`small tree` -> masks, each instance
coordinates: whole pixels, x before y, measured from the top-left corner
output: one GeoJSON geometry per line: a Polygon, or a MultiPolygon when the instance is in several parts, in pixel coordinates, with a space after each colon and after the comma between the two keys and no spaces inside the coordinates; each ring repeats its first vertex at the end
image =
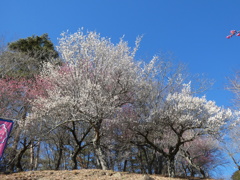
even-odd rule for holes
{"type": "Polygon", "coordinates": [[[193,96],[190,86],[190,82],[189,84],[184,84],[180,92],[169,93],[165,98],[164,104],[160,104],[159,109],[155,109],[155,111],[151,111],[152,114],[148,120],[145,126],[150,130],[146,130],[143,125],[143,131],[138,128],[135,129],[139,135],[143,137],[143,141],[148,144],[153,148],[164,156],[168,161],[168,173],[170,177],[175,177],[175,165],[176,155],[179,153],[180,149],[183,145],[192,141],[199,137],[206,135],[210,135],[215,136],[219,133],[220,129],[224,124],[231,116],[231,111],[223,109],[215,105],[214,101],[207,101],[205,97],[201,97],[201,98],[193,96]]]}

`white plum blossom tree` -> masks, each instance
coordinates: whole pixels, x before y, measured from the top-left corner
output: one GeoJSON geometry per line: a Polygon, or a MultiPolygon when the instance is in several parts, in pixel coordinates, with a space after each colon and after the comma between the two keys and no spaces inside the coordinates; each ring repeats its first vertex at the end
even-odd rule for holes
{"type": "MultiPolygon", "coordinates": [[[[58,50],[65,64],[64,66],[58,68],[46,63],[42,73],[42,77],[49,80],[53,86],[47,90],[48,94],[48,98],[39,98],[33,102],[33,112],[28,119],[41,119],[48,122],[53,129],[67,122],[76,121],[83,121],[90,124],[94,132],[92,142],[97,159],[100,168],[105,169],[109,168],[106,158],[101,146],[101,139],[102,135],[101,130],[103,121],[109,121],[114,118],[116,113],[123,105],[133,103],[137,97],[137,93],[147,88],[146,79],[146,74],[139,63],[135,62],[134,57],[138,47],[140,39],[136,39],[136,48],[130,49],[127,43],[121,39],[119,43],[115,45],[108,38],[101,38],[99,34],[95,32],[89,32],[86,34],[81,30],[73,34],[63,33],[59,41],[58,50]]],[[[152,66],[144,68],[149,70],[152,66]]]]}
{"type": "MultiPolygon", "coordinates": [[[[182,89],[178,92],[169,93],[158,107],[158,109],[152,110],[147,123],[146,124],[146,129],[140,130],[140,128],[136,128],[135,131],[142,137],[144,142],[148,144],[153,148],[164,156],[168,161],[168,173],[170,177],[175,177],[175,159],[180,149],[185,143],[190,142],[201,136],[215,136],[219,133],[221,128],[225,123],[231,116],[232,114],[230,110],[219,107],[212,101],[208,101],[205,96],[201,97],[194,96],[191,87],[191,83],[187,84],[183,84],[182,89]],[[149,128],[149,124],[151,124],[151,129],[149,128]]],[[[158,102],[162,101],[159,98],[158,102]]]]}

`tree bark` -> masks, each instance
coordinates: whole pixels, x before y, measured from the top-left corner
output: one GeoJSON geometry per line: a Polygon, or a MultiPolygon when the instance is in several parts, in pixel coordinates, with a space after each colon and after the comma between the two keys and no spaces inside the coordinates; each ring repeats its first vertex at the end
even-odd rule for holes
{"type": "Polygon", "coordinates": [[[55,167],[55,170],[59,170],[59,168],[60,166],[63,153],[63,149],[60,145],[59,154],[58,152],[59,156],[55,167]]]}
{"type": "Polygon", "coordinates": [[[126,172],[127,168],[127,164],[128,160],[124,160],[123,172],[126,172]]]}
{"type": "Polygon", "coordinates": [[[40,146],[40,141],[38,141],[37,144],[36,149],[37,147],[36,158],[35,156],[34,166],[34,170],[37,170],[38,169],[38,165],[39,159],[40,150],[41,144],[40,146]]]}
{"type": "Polygon", "coordinates": [[[71,155],[72,167],[73,171],[75,169],[77,169],[78,162],[77,161],[77,157],[80,152],[87,146],[89,145],[87,144],[86,144],[82,146],[82,143],[90,132],[92,128],[93,127],[88,127],[86,131],[83,134],[83,135],[79,141],[76,131],[78,130],[76,130],[76,126],[75,122],[72,122],[72,128],[68,128],[69,130],[72,134],[74,138],[76,144],[75,145],[74,151],[72,155],[71,155]]]}
{"type": "MultiPolygon", "coordinates": [[[[187,151],[183,151],[183,153],[187,161],[190,165],[196,169],[202,174],[203,178],[206,178],[206,174],[204,170],[202,169],[203,168],[195,164],[190,156],[190,153],[187,151]]],[[[192,172],[191,175],[193,176],[195,175],[192,175],[192,172]]],[[[192,171],[193,173],[195,172],[193,171],[192,171]]]]}
{"type": "Polygon", "coordinates": [[[34,153],[34,149],[33,140],[30,146],[30,170],[33,170],[34,168],[34,158],[35,160],[34,153]]]}
{"type": "Polygon", "coordinates": [[[31,140],[27,145],[26,141],[27,141],[25,137],[23,145],[24,147],[19,151],[20,152],[16,154],[16,164],[17,172],[19,172],[23,171],[23,169],[21,163],[21,162],[23,155],[29,147],[31,143],[31,140]]]}
{"type": "Polygon", "coordinates": [[[18,144],[20,140],[20,129],[18,126],[16,130],[15,132],[16,132],[12,148],[13,149],[12,153],[10,157],[11,161],[9,166],[9,170],[12,172],[14,171],[16,159],[17,150],[18,144]]]}
{"type": "Polygon", "coordinates": [[[76,151],[75,151],[71,157],[72,163],[73,163],[72,167],[72,171],[73,170],[77,169],[77,156],[82,149],[81,147],[78,147],[76,151]]]}
{"type": "Polygon", "coordinates": [[[168,159],[168,173],[169,177],[175,177],[175,163],[174,165],[175,161],[175,156],[169,156],[168,159]]]}
{"type": "Polygon", "coordinates": [[[102,170],[109,170],[108,164],[106,160],[106,157],[101,148],[100,141],[100,126],[101,122],[98,122],[100,123],[96,123],[98,124],[94,126],[94,129],[95,133],[93,141],[93,145],[95,152],[100,164],[102,170]]]}

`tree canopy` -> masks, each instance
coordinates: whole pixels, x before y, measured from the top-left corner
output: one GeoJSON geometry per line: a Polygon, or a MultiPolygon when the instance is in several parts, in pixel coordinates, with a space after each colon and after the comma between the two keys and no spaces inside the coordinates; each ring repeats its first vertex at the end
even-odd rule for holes
{"type": "Polygon", "coordinates": [[[34,35],[30,37],[28,37],[24,39],[20,39],[14,42],[8,44],[9,49],[13,51],[22,52],[27,54],[32,57],[36,58],[42,61],[46,61],[48,59],[53,58],[57,58],[58,56],[58,52],[54,49],[54,45],[53,44],[50,40],[48,36],[48,34],[44,34],[40,36],[36,36],[34,35]]]}
{"type": "Polygon", "coordinates": [[[35,75],[39,74],[41,70],[43,63],[47,62],[51,62],[53,64],[57,64],[59,65],[61,61],[58,57],[59,57],[58,52],[54,48],[54,44],[49,40],[48,34],[44,34],[40,36],[34,36],[28,37],[24,39],[20,39],[14,42],[8,43],[8,49],[1,53],[0,58],[1,65],[0,70],[1,76],[16,77],[24,77],[31,78],[35,75]]]}

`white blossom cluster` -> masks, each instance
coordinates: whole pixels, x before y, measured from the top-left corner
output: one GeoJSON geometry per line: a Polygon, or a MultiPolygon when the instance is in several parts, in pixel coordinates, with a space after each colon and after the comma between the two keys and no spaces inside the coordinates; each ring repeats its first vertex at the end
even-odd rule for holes
{"type": "Polygon", "coordinates": [[[119,43],[115,45],[107,38],[103,38],[95,32],[89,32],[86,34],[81,30],[73,34],[63,33],[59,41],[58,51],[59,51],[65,64],[61,67],[56,67],[46,63],[42,73],[42,77],[50,81],[53,87],[47,89],[49,97],[36,99],[33,103],[33,112],[28,118],[35,119],[40,117],[54,119],[53,125],[71,120],[81,120],[93,123],[100,122],[105,119],[112,119],[115,115],[116,111],[120,110],[123,105],[130,103],[135,104],[135,108],[141,111],[149,111],[151,115],[138,115],[144,118],[148,122],[160,112],[161,117],[168,117],[169,121],[176,124],[180,124],[190,129],[197,128],[212,131],[218,131],[219,129],[231,115],[231,111],[219,107],[212,101],[207,101],[205,97],[194,97],[191,91],[191,83],[185,84],[180,92],[167,88],[175,84],[179,87],[183,81],[181,73],[177,73],[171,77],[167,77],[166,68],[160,68],[164,65],[160,62],[158,68],[155,67],[158,57],[154,57],[152,61],[141,68],[139,63],[134,60],[135,54],[138,48],[140,39],[137,39],[135,48],[131,50],[126,42],[121,39],[119,43]],[[164,88],[164,77],[168,84],[164,88]],[[169,90],[167,97],[163,100],[166,95],[166,90],[169,90]]]}
{"type": "Polygon", "coordinates": [[[232,115],[232,111],[229,109],[225,109],[220,107],[216,105],[214,101],[208,101],[205,96],[199,97],[193,96],[191,89],[191,83],[183,84],[183,87],[180,93],[178,92],[167,95],[166,102],[168,109],[165,114],[166,116],[170,117],[169,120],[177,124],[181,124],[191,129],[200,129],[209,131],[216,132],[230,119],[232,115]]]}
{"type": "MultiPolygon", "coordinates": [[[[134,58],[139,42],[138,38],[136,42],[136,47],[132,50],[129,48],[127,43],[121,39],[119,43],[115,45],[109,39],[100,37],[100,35],[95,32],[90,32],[85,35],[81,30],[73,34],[63,33],[59,41],[58,49],[66,66],[59,68],[55,67],[49,64],[46,64],[42,73],[42,78],[48,79],[52,84],[53,87],[48,89],[48,98],[40,98],[34,101],[34,105],[33,112],[29,118],[45,117],[50,116],[55,118],[55,123],[61,123],[70,119],[73,120],[81,120],[93,123],[114,116],[114,112],[124,104],[133,102],[134,98],[138,92],[142,90],[146,85],[142,75],[144,73],[137,62],[135,62],[134,58]]],[[[151,64],[149,69],[147,66],[143,68],[149,70],[154,67],[151,64]]]]}

